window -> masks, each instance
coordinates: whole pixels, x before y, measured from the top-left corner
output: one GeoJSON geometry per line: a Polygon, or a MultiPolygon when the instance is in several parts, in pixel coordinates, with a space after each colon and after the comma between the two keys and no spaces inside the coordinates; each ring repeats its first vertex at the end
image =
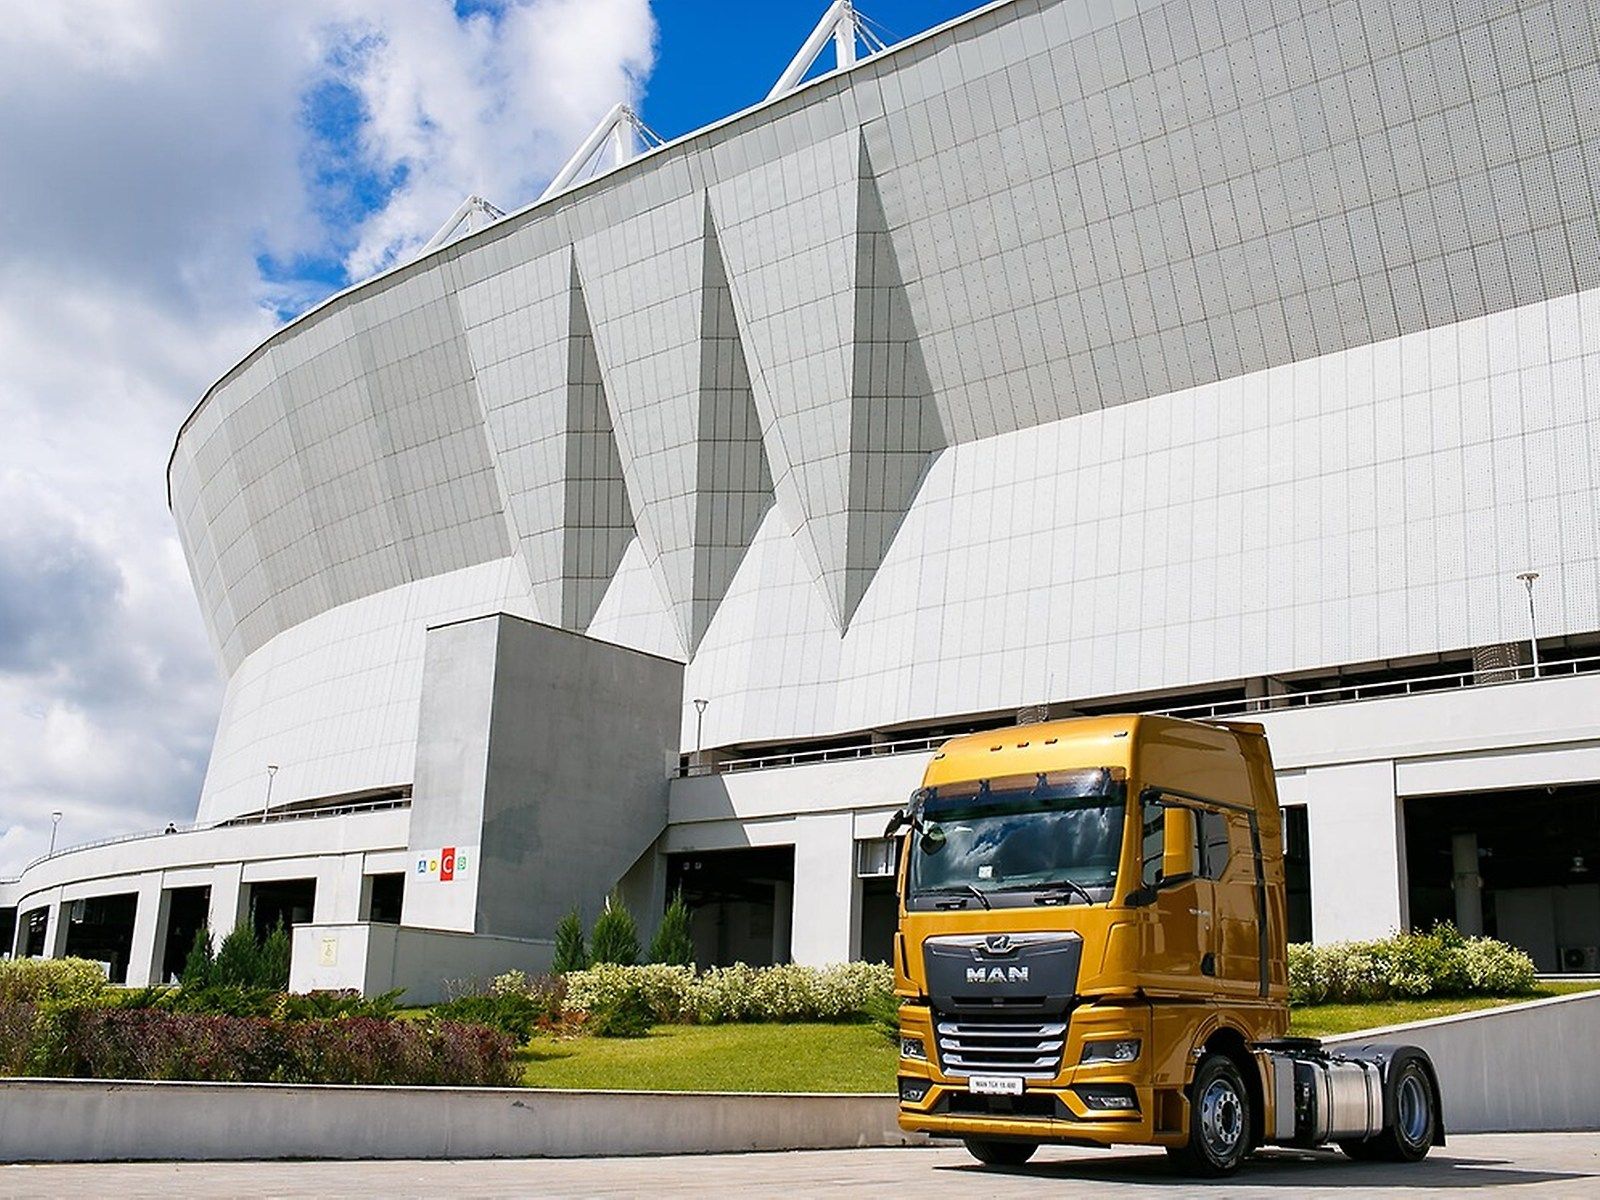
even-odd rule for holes
{"type": "MultiPolygon", "coordinates": [[[[1197,819],[1200,814],[1186,802],[1179,798],[1152,793],[1148,795],[1143,807],[1142,882],[1145,887],[1156,887],[1166,879],[1164,873],[1166,825],[1169,813],[1182,813],[1187,820],[1191,813],[1197,819]]],[[[1197,871],[1203,862],[1200,836],[1202,825],[1200,820],[1194,819],[1189,823],[1195,840],[1191,855],[1197,871]]]]}
{"type": "Polygon", "coordinates": [[[899,844],[898,839],[863,839],[857,841],[857,875],[862,878],[892,877],[897,873],[899,844]]]}
{"type": "Polygon", "coordinates": [[[1220,880],[1226,870],[1230,858],[1229,837],[1229,816],[1222,811],[1206,810],[1198,814],[1202,852],[1199,862],[1199,872],[1205,879],[1220,880]]]}
{"type": "Polygon", "coordinates": [[[1230,818],[1228,812],[1202,807],[1201,802],[1165,794],[1153,794],[1147,798],[1143,808],[1142,843],[1142,884],[1147,887],[1157,886],[1163,879],[1167,814],[1180,811],[1191,815],[1195,841],[1192,860],[1196,877],[1212,880],[1220,879],[1226,871],[1231,855],[1229,832],[1230,818]]]}

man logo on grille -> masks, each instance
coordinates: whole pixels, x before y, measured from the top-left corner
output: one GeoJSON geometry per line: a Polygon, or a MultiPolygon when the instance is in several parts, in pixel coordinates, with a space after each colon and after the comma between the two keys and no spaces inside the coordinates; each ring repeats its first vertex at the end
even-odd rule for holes
{"type": "Polygon", "coordinates": [[[966,968],[966,979],[968,983],[988,984],[1011,983],[1026,983],[1029,979],[1029,967],[1012,965],[1004,967],[998,966],[988,967],[978,966],[966,968]]]}
{"type": "Polygon", "coordinates": [[[1012,946],[1011,935],[1004,933],[987,936],[985,945],[988,951],[993,954],[1005,954],[1011,952],[1012,946]]]}

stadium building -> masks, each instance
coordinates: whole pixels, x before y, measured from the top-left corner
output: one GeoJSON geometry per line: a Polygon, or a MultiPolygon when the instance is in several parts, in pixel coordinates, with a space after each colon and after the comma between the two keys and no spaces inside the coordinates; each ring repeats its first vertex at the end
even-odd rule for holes
{"type": "Polygon", "coordinates": [[[1600,52],[1594,3],[1390,0],[1004,0],[897,46],[858,56],[850,6],[835,4],[841,66],[711,127],[627,158],[627,112],[590,141],[624,160],[508,216],[482,204],[464,233],[294,319],[215,383],[176,436],[169,499],[228,691],[193,827],[57,852],[0,887],[0,932],[20,954],[86,954],[131,983],[170,976],[200,925],[293,923],[295,986],[408,986],[422,1000],[441,978],[542,963],[558,915],[619,890],[648,926],[681,887],[703,962],[883,958],[895,918],[884,827],[945,735],[1045,716],[1144,710],[1261,720],[1271,736],[1289,837],[1293,937],[1332,941],[1448,919],[1522,944],[1547,972],[1600,969],[1600,52]]]}

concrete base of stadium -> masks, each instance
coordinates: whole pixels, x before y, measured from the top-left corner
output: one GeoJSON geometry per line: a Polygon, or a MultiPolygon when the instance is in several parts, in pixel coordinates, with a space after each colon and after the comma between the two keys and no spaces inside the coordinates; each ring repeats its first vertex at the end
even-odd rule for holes
{"type": "Polygon", "coordinates": [[[0,1080],[0,1162],[63,1162],[154,1160],[366,1159],[452,1159],[619,1156],[904,1146],[922,1141],[898,1130],[893,1096],[583,1092],[533,1090],[41,1080],[0,1080]]]}

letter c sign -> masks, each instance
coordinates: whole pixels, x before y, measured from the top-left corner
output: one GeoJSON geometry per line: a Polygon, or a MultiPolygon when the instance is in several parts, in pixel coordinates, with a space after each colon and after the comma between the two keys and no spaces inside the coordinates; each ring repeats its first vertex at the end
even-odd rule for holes
{"type": "Polygon", "coordinates": [[[439,877],[441,882],[453,881],[455,866],[455,848],[451,847],[442,848],[440,859],[440,868],[439,877]]]}

